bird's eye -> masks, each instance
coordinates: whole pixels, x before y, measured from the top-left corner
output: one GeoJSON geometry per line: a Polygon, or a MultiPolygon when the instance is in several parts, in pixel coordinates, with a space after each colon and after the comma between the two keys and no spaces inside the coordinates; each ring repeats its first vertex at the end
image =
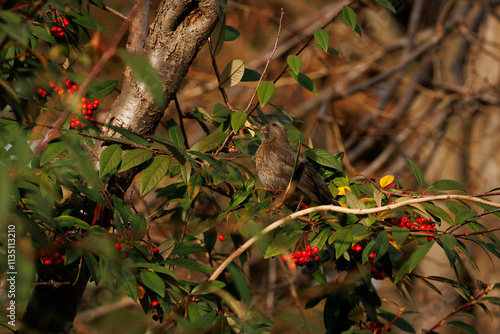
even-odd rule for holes
{"type": "Polygon", "coordinates": [[[270,132],[270,128],[268,126],[266,129],[267,132],[270,132]]]}

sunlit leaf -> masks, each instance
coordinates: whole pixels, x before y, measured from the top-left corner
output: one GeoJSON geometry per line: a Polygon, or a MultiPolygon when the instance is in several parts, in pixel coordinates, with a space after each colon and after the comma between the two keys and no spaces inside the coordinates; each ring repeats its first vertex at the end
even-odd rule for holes
{"type": "Polygon", "coordinates": [[[353,9],[347,6],[343,6],[342,11],[343,19],[340,21],[350,28],[354,30],[356,26],[356,14],[353,9]]]}
{"type": "Polygon", "coordinates": [[[165,176],[169,169],[170,165],[171,157],[164,155],[160,156],[155,156],[150,163],[142,172],[140,183],[140,196],[144,196],[150,192],[161,180],[165,176]]]}
{"type": "MultiPolygon", "coordinates": [[[[330,39],[329,35],[325,30],[321,29],[315,29],[313,33],[316,40],[324,51],[327,52],[328,52],[329,43],[330,39]]],[[[354,19],[355,21],[355,16],[354,19]]]]}
{"type": "Polygon", "coordinates": [[[161,277],[160,277],[155,273],[148,270],[141,270],[140,275],[141,280],[144,285],[149,289],[151,290],[160,296],[163,297],[165,296],[165,287],[166,289],[165,283],[161,277]]]}
{"type": "Polygon", "coordinates": [[[265,106],[267,104],[274,94],[275,90],[275,84],[271,82],[263,81],[259,84],[257,91],[257,94],[261,108],[265,106]]]}
{"type": "Polygon", "coordinates": [[[105,149],[101,154],[99,161],[99,177],[102,178],[109,175],[111,173],[117,168],[121,161],[122,150],[119,144],[112,144],[105,149]]]}
{"type": "Polygon", "coordinates": [[[421,189],[423,189],[425,188],[425,184],[423,174],[419,167],[412,161],[409,159],[407,159],[416,177],[418,183],[421,189]]]}
{"type": "Polygon", "coordinates": [[[122,172],[129,169],[139,165],[147,161],[152,158],[153,154],[151,151],[140,149],[136,149],[130,151],[126,153],[122,160],[121,166],[120,167],[119,172],[122,172]]]}
{"type": "Polygon", "coordinates": [[[318,92],[316,87],[313,81],[306,75],[302,73],[295,74],[293,71],[288,71],[288,72],[300,85],[313,93],[314,95],[318,95],[318,92]]]}
{"type": "Polygon", "coordinates": [[[396,13],[396,11],[394,7],[389,0],[376,0],[378,3],[384,6],[390,10],[394,13],[396,13]]]}
{"type": "Polygon", "coordinates": [[[294,73],[298,75],[302,66],[302,61],[300,57],[295,55],[289,55],[287,58],[287,63],[294,73]]]}
{"type": "Polygon", "coordinates": [[[238,59],[234,59],[228,63],[223,71],[220,76],[220,87],[225,88],[234,86],[240,82],[243,76],[245,67],[243,61],[238,59]]]}
{"type": "Polygon", "coordinates": [[[245,123],[247,119],[247,115],[245,112],[237,110],[236,110],[231,113],[231,126],[234,132],[238,132],[238,131],[245,123]]]}

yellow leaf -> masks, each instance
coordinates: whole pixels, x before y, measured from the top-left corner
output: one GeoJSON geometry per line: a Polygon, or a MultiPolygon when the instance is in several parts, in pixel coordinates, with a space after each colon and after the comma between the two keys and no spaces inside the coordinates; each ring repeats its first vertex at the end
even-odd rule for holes
{"type": "Polygon", "coordinates": [[[252,137],[255,137],[255,131],[252,130],[252,126],[253,126],[249,120],[247,119],[244,124],[247,129],[250,133],[252,137]]]}
{"type": "Polygon", "coordinates": [[[351,187],[339,187],[338,190],[338,195],[343,196],[345,196],[345,191],[348,190],[350,192],[352,192],[350,188],[351,187]]]}
{"type": "Polygon", "coordinates": [[[382,188],[383,188],[391,184],[394,180],[394,176],[392,175],[387,175],[381,178],[379,183],[382,188]]]}
{"type": "Polygon", "coordinates": [[[142,299],[145,295],[145,289],[140,285],[137,286],[138,290],[138,295],[139,299],[142,299]]]}

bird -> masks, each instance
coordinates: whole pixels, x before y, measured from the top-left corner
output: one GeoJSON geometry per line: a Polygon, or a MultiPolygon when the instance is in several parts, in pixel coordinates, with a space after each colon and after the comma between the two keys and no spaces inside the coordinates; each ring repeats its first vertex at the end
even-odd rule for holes
{"type": "Polygon", "coordinates": [[[291,147],[286,134],[285,127],[276,121],[259,126],[253,127],[260,132],[262,141],[255,154],[257,175],[263,185],[267,188],[277,192],[281,192],[285,191],[285,197],[297,190],[313,202],[323,205],[336,204],[336,203],[324,180],[315,168],[306,158],[291,147]],[[298,164],[295,163],[298,156],[298,164]],[[293,176],[293,182],[290,182],[293,176]]]}

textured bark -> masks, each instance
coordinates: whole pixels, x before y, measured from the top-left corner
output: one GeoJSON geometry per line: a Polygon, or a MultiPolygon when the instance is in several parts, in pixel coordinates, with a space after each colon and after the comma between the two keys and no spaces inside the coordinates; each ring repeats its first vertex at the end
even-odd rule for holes
{"type": "MultiPolygon", "coordinates": [[[[175,95],[192,62],[200,49],[209,37],[222,13],[219,3],[215,0],[172,0],[162,2],[158,9],[153,23],[145,41],[149,4],[136,18],[130,28],[131,32],[127,49],[131,52],[144,54],[161,76],[165,93],[166,107],[175,95]]],[[[77,305],[82,296],[89,277],[83,273],[75,285],[40,284],[35,286],[23,320],[23,328],[19,333],[68,333],[71,329],[74,318],[77,312],[77,305]]],[[[121,93],[115,102],[106,122],[146,135],[154,133],[163,115],[164,109],[157,106],[143,84],[134,78],[130,70],[126,68],[124,81],[121,93]]],[[[107,189],[110,194],[114,194],[122,198],[138,171],[133,169],[116,175],[109,179],[107,189]]],[[[73,196],[61,206],[83,212],[82,219],[91,220],[93,211],[94,205],[79,196],[73,196]]],[[[38,281],[43,283],[65,281],[65,268],[45,273],[38,281]]],[[[120,136],[106,128],[102,130],[105,136],[120,136]]],[[[96,153],[101,154],[101,148],[96,146],[96,153]]]]}

